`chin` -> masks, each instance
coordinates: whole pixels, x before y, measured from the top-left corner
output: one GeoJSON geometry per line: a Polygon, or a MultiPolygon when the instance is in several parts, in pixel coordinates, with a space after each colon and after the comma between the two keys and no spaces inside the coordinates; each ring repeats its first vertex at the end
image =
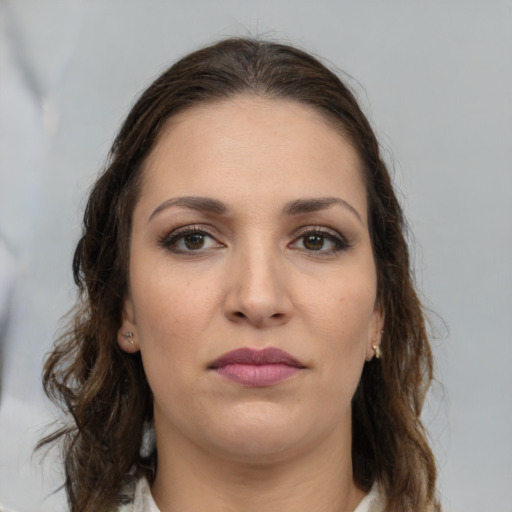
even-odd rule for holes
{"type": "Polygon", "coordinates": [[[297,451],[301,443],[293,442],[285,432],[262,431],[260,428],[259,432],[254,432],[247,434],[239,434],[230,438],[219,439],[215,439],[215,448],[218,456],[231,461],[245,464],[251,466],[263,466],[275,464],[288,459],[297,451]]]}
{"type": "Polygon", "coordinates": [[[312,414],[300,419],[288,411],[279,410],[277,404],[263,404],[259,407],[255,407],[253,403],[249,410],[238,410],[232,415],[228,414],[223,416],[224,422],[215,424],[215,431],[209,429],[209,437],[214,448],[218,453],[231,460],[253,464],[266,464],[273,463],[288,459],[321,434],[314,426],[318,424],[310,419],[316,417],[312,414]]]}

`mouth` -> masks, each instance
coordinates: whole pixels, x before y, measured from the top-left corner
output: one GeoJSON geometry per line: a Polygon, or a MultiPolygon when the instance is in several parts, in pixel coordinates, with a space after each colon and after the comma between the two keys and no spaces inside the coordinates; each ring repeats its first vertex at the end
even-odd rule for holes
{"type": "Polygon", "coordinates": [[[258,350],[247,348],[242,348],[226,353],[212,363],[208,368],[224,378],[242,385],[250,387],[265,387],[275,385],[296,375],[306,368],[298,360],[286,352],[276,348],[269,348],[258,350]]]}

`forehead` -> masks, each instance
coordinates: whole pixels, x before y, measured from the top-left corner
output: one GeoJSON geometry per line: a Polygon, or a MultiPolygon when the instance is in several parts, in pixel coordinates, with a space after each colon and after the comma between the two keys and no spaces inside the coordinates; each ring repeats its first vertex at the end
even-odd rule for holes
{"type": "Polygon", "coordinates": [[[272,195],[281,189],[284,200],[309,195],[319,197],[336,193],[352,196],[361,209],[366,199],[359,156],[354,148],[334,122],[312,107],[295,101],[242,95],[227,100],[195,106],[171,118],[163,128],[152,151],[144,164],[142,194],[160,195],[175,194],[211,195],[213,190],[218,195],[253,201],[259,197],[272,195]]]}

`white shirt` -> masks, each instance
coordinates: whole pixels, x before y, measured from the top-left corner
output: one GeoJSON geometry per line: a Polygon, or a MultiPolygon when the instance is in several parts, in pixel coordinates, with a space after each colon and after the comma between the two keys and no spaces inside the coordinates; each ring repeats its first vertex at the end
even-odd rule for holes
{"type": "MultiPolygon", "coordinates": [[[[117,512],[160,512],[156,504],[153,499],[148,483],[146,479],[141,479],[138,483],[135,491],[133,503],[128,504],[121,507],[117,512]]],[[[353,512],[382,512],[383,508],[382,502],[377,484],[374,484],[371,490],[363,499],[353,512]]]]}

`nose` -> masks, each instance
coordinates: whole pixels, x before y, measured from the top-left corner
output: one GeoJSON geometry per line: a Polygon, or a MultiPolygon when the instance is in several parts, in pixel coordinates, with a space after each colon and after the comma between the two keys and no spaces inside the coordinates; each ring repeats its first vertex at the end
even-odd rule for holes
{"type": "Polygon", "coordinates": [[[246,251],[241,252],[230,264],[228,281],[228,290],[225,302],[225,315],[232,322],[249,324],[258,328],[274,327],[288,322],[292,314],[293,306],[288,287],[290,284],[283,264],[278,256],[260,246],[256,248],[250,248],[246,251]]]}

